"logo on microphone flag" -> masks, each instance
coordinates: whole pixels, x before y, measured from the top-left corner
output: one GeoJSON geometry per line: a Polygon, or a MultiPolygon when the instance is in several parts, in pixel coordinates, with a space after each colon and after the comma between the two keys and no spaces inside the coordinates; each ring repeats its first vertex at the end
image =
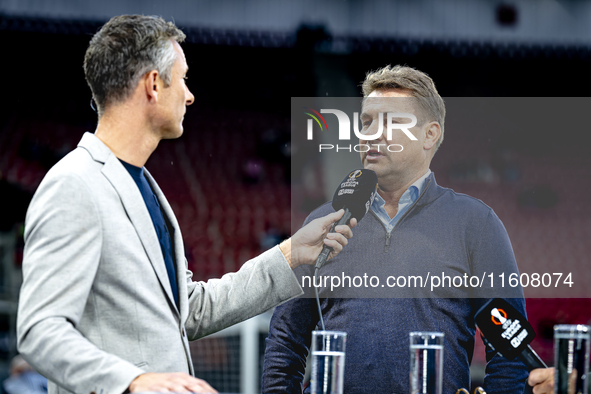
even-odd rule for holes
{"type": "Polygon", "coordinates": [[[350,175],[349,173],[349,178],[354,180],[354,178],[357,178],[362,175],[362,171],[358,169],[358,170],[353,171],[350,175]]]}
{"type": "Polygon", "coordinates": [[[507,318],[507,314],[503,309],[497,308],[493,308],[491,311],[491,318],[492,322],[496,325],[502,325],[506,322],[507,318]]]}

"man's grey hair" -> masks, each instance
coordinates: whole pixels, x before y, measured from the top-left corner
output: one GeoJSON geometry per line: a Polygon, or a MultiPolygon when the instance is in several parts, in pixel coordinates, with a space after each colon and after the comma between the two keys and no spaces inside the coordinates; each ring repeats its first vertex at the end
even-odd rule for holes
{"type": "Polygon", "coordinates": [[[362,86],[364,99],[375,90],[402,89],[410,91],[411,96],[418,98],[419,104],[423,110],[423,117],[425,121],[437,121],[441,129],[441,136],[437,142],[435,152],[439,147],[443,141],[444,133],[444,125],[446,110],[444,101],[438,92],[432,79],[425,73],[410,67],[397,65],[393,67],[389,65],[372,72],[368,72],[362,86]]]}
{"type": "Polygon", "coordinates": [[[84,58],[84,70],[86,79],[98,108],[99,117],[103,114],[106,107],[112,104],[126,100],[132,93],[142,76],[153,70],[157,70],[166,87],[170,84],[172,69],[177,57],[172,40],[180,43],[184,41],[186,35],[171,22],[167,22],[156,16],[132,15],[115,16],[103,26],[93,37],[90,42],[84,58]]]}

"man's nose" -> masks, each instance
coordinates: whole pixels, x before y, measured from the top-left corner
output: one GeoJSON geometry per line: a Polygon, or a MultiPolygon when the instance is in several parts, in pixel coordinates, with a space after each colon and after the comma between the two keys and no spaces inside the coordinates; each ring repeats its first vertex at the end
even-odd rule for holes
{"type": "Polygon", "coordinates": [[[193,94],[192,94],[188,88],[189,87],[185,87],[186,91],[185,95],[186,99],[186,105],[188,106],[192,104],[193,104],[194,100],[195,99],[193,94]]]}

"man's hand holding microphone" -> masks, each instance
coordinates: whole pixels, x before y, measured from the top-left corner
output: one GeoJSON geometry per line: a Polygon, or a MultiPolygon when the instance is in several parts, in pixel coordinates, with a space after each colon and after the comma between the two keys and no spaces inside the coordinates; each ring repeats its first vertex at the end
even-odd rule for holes
{"type": "Polygon", "coordinates": [[[302,264],[313,265],[325,245],[333,249],[328,259],[335,256],[347,245],[348,239],[352,237],[352,230],[356,225],[358,221],[354,218],[350,220],[349,225],[338,225],[334,228],[334,232],[329,232],[331,228],[344,214],[344,209],[338,211],[321,218],[315,219],[299,230],[290,238],[280,244],[280,248],[292,268],[293,269],[302,264]]]}

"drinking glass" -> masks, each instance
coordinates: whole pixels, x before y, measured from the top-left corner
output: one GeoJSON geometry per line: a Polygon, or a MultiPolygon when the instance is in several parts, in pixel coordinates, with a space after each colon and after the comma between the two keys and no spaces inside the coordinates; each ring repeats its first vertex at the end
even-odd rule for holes
{"type": "Polygon", "coordinates": [[[556,325],[554,328],[554,353],[555,381],[554,392],[557,394],[587,394],[588,384],[590,340],[590,327],[586,325],[556,325]]]}
{"type": "Polygon", "coordinates": [[[311,384],[311,394],[343,394],[345,357],[346,333],[337,331],[312,331],[312,361],[311,384]]]}
{"type": "Polygon", "coordinates": [[[443,359],[444,341],[444,334],[439,332],[410,332],[410,378],[411,394],[442,394],[443,359]]]}

